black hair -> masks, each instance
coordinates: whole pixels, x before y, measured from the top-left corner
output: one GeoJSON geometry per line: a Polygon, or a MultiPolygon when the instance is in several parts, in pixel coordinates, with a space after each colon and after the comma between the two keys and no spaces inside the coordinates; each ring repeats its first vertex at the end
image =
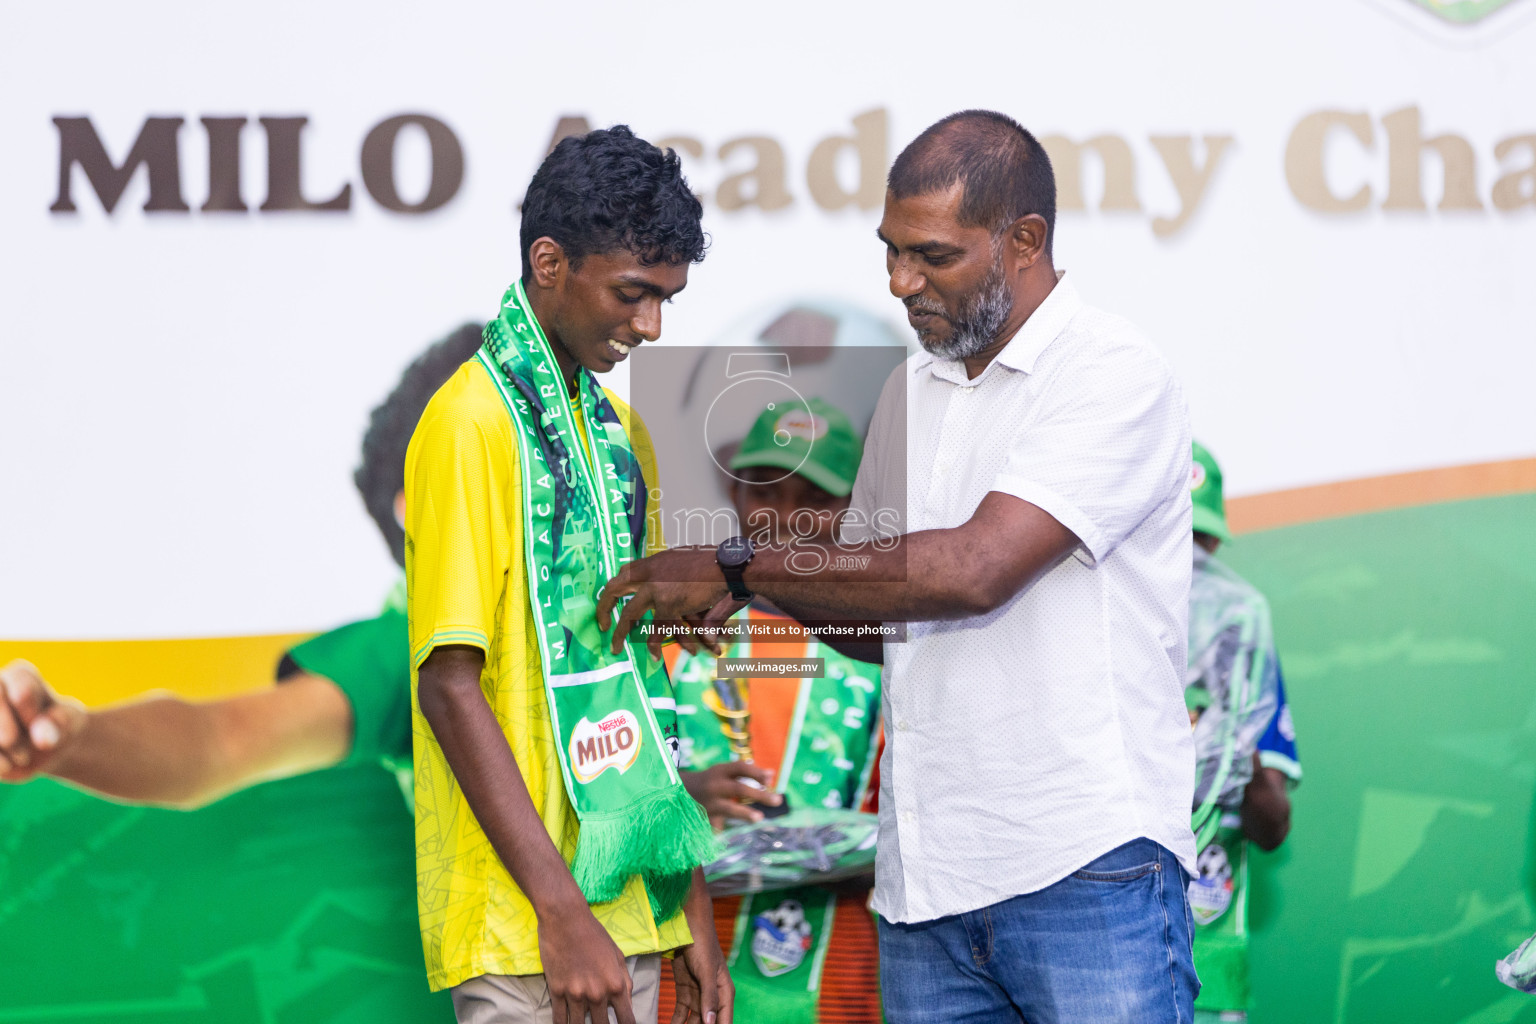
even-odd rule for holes
{"type": "Polygon", "coordinates": [[[538,238],[548,236],[561,245],[573,269],[589,254],[626,250],[637,256],[643,265],[697,263],[703,260],[708,242],[701,225],[702,205],[683,178],[679,156],[636,137],[626,125],[615,126],[561,139],[536,172],[523,201],[520,237],[523,283],[531,279],[530,247],[538,238]]]}
{"type": "Polygon", "coordinates": [[[1053,244],[1056,213],[1056,185],[1048,153],[1028,130],[1006,115],[988,110],[967,110],[947,116],[925,130],[899,154],[888,175],[888,187],[896,200],[948,189],[958,181],[964,184],[958,219],[964,226],[985,227],[995,235],[1025,215],[1038,213],[1047,225],[1045,252],[1049,258],[1053,244]]]}
{"type": "Polygon", "coordinates": [[[395,517],[395,498],[403,487],[406,452],[412,435],[429,400],[460,366],[474,355],[482,340],[482,327],[467,323],[427,349],[409,365],[388,397],[372,411],[362,446],[362,460],[353,477],[368,512],[380,530],[396,562],[404,566],[404,532],[395,517]]]}

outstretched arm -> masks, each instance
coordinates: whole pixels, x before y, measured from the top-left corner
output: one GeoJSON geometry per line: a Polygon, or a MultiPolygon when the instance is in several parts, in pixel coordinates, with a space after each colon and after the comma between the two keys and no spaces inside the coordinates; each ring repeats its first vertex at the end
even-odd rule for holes
{"type": "MultiPolygon", "coordinates": [[[[859,554],[870,557],[864,568],[825,568],[812,573],[798,571],[786,549],[764,549],[746,569],[745,585],[801,621],[821,620],[886,622],[955,619],[991,612],[1012,598],[1076,547],[1079,539],[1046,511],[1029,502],[1000,492],[989,492],[968,521],[960,527],[906,534],[882,551],[869,544],[859,554]]],[[[615,631],[615,650],[644,611],[654,608],[658,621],[685,621],[711,609],[707,623],[719,624],[734,608],[711,549],[674,549],[627,565],[603,588],[596,615],[605,629],[617,600],[630,595],[615,631]]]]}
{"type": "Polygon", "coordinates": [[[0,670],[0,780],[18,782],[43,774],[117,800],[188,809],[201,806],[249,785],[335,765],[346,757],[352,742],[352,706],[339,687],[324,677],[301,673],[276,686],[222,700],[196,703],[161,694],[92,711],[75,700],[55,693],[28,662],[15,661],[0,670]]]}
{"type": "Polygon", "coordinates": [[[1077,546],[1078,539],[1052,516],[1032,503],[998,492],[988,492],[966,524],[950,529],[932,530],[904,535],[887,551],[872,550],[865,570],[843,569],[807,576],[795,572],[782,551],[771,552],[760,566],[755,560],[745,573],[746,584],[798,618],[891,621],[944,620],[989,613],[1004,604],[1077,546]]]}

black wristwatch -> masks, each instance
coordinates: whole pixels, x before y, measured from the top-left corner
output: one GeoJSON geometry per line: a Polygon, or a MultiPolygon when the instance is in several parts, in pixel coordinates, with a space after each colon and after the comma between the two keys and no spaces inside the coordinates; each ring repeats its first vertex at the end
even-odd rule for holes
{"type": "Polygon", "coordinates": [[[742,536],[734,536],[721,543],[717,548],[716,561],[721,570],[733,598],[738,601],[750,601],[754,595],[744,584],[742,573],[755,556],[755,549],[750,540],[742,536]]]}

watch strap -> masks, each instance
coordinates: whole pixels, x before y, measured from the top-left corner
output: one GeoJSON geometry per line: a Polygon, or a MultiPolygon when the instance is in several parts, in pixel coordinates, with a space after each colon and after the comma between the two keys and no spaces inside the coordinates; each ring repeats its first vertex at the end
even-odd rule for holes
{"type": "Polygon", "coordinates": [[[744,566],[729,568],[722,566],[721,570],[733,599],[737,601],[750,601],[754,596],[753,592],[746,587],[743,578],[744,566]]]}

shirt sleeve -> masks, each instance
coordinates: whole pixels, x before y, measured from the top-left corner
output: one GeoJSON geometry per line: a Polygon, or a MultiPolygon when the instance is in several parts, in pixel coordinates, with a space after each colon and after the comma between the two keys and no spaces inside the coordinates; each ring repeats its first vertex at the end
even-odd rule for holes
{"type": "Polygon", "coordinates": [[[1030,418],[1013,438],[1007,462],[990,489],[1028,501],[1044,510],[1075,534],[1095,563],[1105,557],[1157,507],[1181,488],[1187,490],[1189,455],[1187,415],[1181,390],[1160,358],[1133,334],[1106,346],[1102,353],[1052,381],[1041,399],[1040,413],[1030,418]]]}
{"type": "Polygon", "coordinates": [[[417,667],[439,645],[471,645],[487,650],[495,630],[495,615],[513,558],[508,516],[522,513],[512,506],[522,499],[509,415],[488,380],[482,389],[469,375],[485,371],[470,362],[429,403],[410,442],[406,463],[406,559],[411,667],[417,667]]]}
{"type": "Polygon", "coordinates": [[[1302,774],[1296,742],[1294,725],[1277,659],[1276,663],[1278,698],[1278,705],[1257,745],[1260,761],[1263,766],[1282,771],[1293,786],[1301,782],[1302,774]]]}
{"type": "Polygon", "coordinates": [[[1206,662],[1201,673],[1186,690],[1186,700],[1195,688],[1207,694],[1211,704],[1200,714],[1193,733],[1196,754],[1195,789],[1196,809],[1212,798],[1218,806],[1231,808],[1239,805],[1253,774],[1253,759],[1258,750],[1259,737],[1273,718],[1277,704],[1276,675],[1266,636],[1254,636],[1255,626],[1263,626],[1253,615],[1246,621],[1234,621],[1214,640],[1213,656],[1206,662]]]}
{"type": "Polygon", "coordinates": [[[376,618],[350,624],[308,640],[289,651],[287,657],[304,672],[328,679],[341,690],[351,704],[353,724],[352,742],[345,765],[371,763],[386,759],[399,760],[411,757],[411,707],[406,616],[397,611],[387,611],[376,618]]]}

